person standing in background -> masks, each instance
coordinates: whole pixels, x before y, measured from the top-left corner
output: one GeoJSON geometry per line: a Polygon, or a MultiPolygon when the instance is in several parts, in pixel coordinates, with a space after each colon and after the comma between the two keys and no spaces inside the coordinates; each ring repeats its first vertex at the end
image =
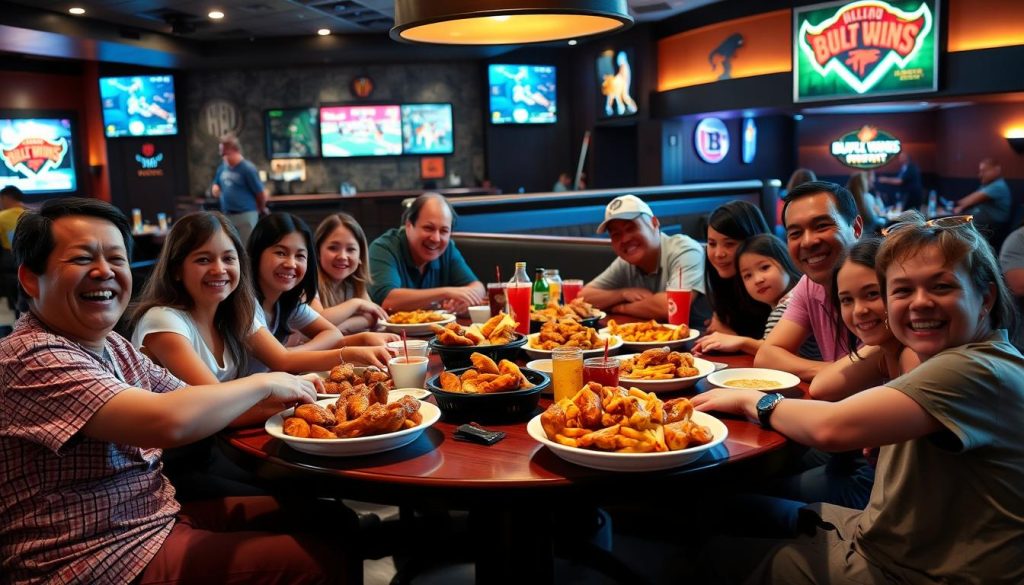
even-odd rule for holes
{"type": "Polygon", "coordinates": [[[980,228],[989,230],[987,237],[997,251],[1005,236],[1005,232],[1011,219],[1010,214],[1012,197],[1008,185],[1002,175],[1001,165],[991,157],[980,161],[978,173],[981,185],[977,190],[960,199],[954,208],[954,214],[974,214],[974,222],[980,228]]]}
{"type": "Polygon", "coordinates": [[[249,236],[262,213],[266,213],[266,207],[269,196],[259,177],[256,167],[242,155],[241,147],[237,137],[232,134],[228,134],[221,138],[218,147],[223,161],[217,168],[210,191],[213,197],[220,200],[220,209],[236,228],[243,243],[248,241],[249,236]]]}
{"type": "Polygon", "coordinates": [[[8,305],[13,310],[17,310],[18,299],[17,266],[12,253],[12,243],[15,230],[18,220],[27,209],[24,205],[24,194],[17,186],[9,185],[0,190],[0,245],[0,294],[8,299],[8,305]]]}
{"type": "Polygon", "coordinates": [[[879,183],[897,186],[901,195],[898,200],[902,201],[904,210],[915,209],[919,210],[923,202],[923,190],[920,171],[909,155],[904,151],[897,156],[901,166],[897,176],[880,176],[876,178],[879,183]]]}
{"type": "Polygon", "coordinates": [[[552,192],[565,192],[573,189],[572,178],[569,173],[564,172],[559,175],[558,179],[552,188],[552,192]]]}

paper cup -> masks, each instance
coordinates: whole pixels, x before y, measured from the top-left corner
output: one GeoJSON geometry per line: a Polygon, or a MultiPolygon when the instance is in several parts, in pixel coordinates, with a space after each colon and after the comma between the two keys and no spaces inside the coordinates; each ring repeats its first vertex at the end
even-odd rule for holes
{"type": "MultiPolygon", "coordinates": [[[[427,340],[414,339],[410,339],[406,341],[410,357],[428,357],[429,348],[427,340]]],[[[386,344],[387,349],[391,351],[398,356],[404,356],[405,350],[405,346],[401,340],[397,341],[391,341],[386,344]]]]}
{"type": "Polygon", "coordinates": [[[490,305],[479,305],[477,306],[470,306],[468,309],[470,317],[473,323],[477,323],[482,324],[487,322],[491,316],[491,312],[490,305]]]}
{"type": "Polygon", "coordinates": [[[683,289],[670,287],[666,290],[668,309],[668,322],[673,325],[688,324],[690,312],[692,296],[692,291],[688,289],[683,289]]]}
{"type": "Polygon", "coordinates": [[[390,373],[395,384],[395,388],[424,388],[428,367],[428,358],[419,356],[410,356],[407,363],[405,356],[401,356],[390,359],[388,363],[390,373]]]}

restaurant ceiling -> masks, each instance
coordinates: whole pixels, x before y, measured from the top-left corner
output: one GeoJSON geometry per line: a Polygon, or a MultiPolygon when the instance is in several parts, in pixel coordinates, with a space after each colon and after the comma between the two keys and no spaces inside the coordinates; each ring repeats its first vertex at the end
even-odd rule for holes
{"type": "MultiPolygon", "coordinates": [[[[203,41],[301,36],[315,34],[318,29],[325,28],[337,34],[369,34],[386,33],[393,26],[394,0],[9,0],[15,4],[65,14],[69,7],[75,5],[86,8],[85,18],[203,41]],[[213,7],[223,12],[224,19],[212,21],[207,15],[213,7]]],[[[654,21],[725,0],[627,0],[631,13],[638,22],[654,21]]]]}

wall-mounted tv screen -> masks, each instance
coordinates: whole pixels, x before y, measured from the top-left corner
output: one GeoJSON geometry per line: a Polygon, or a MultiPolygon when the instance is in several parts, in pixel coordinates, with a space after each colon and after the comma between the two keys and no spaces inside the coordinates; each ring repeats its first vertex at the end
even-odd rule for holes
{"type": "Polygon", "coordinates": [[[347,106],[325,106],[320,108],[321,153],[324,158],[341,157],[402,155],[401,109],[399,105],[349,105],[347,106]]]}
{"type": "Polygon", "coordinates": [[[629,116],[636,114],[639,108],[631,93],[633,63],[633,51],[629,49],[619,50],[610,49],[600,53],[596,59],[597,82],[599,87],[598,104],[598,116],[602,118],[629,116]]]}
{"type": "Polygon", "coordinates": [[[491,122],[495,124],[536,124],[553,123],[557,121],[556,92],[556,70],[555,66],[489,64],[488,73],[491,122]]]}
{"type": "Polygon", "coordinates": [[[315,158],[320,156],[319,112],[316,107],[304,108],[276,109],[267,110],[265,114],[265,128],[268,159],[282,158],[315,158]]]}
{"type": "Polygon", "coordinates": [[[70,117],[21,117],[0,112],[0,188],[13,184],[27,194],[72,193],[78,189],[75,161],[74,122],[70,117]]]}
{"type": "Polygon", "coordinates": [[[451,104],[403,104],[401,108],[402,122],[403,150],[405,154],[450,154],[454,152],[454,140],[452,108],[451,104]]]}
{"type": "Polygon", "coordinates": [[[793,9],[793,67],[794,101],[799,102],[934,91],[938,90],[939,0],[859,0],[854,2],[844,1],[798,7],[793,9]]]}
{"type": "Polygon", "coordinates": [[[108,77],[100,78],[100,92],[103,110],[103,116],[106,136],[112,138],[130,136],[160,136],[177,134],[176,102],[172,75],[144,75],[146,76],[108,77]]]}

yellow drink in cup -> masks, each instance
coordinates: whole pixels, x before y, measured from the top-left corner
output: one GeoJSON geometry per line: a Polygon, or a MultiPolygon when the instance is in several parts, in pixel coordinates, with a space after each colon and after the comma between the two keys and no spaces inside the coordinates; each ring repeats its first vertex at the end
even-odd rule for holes
{"type": "Polygon", "coordinates": [[[583,387],[583,356],[582,351],[579,347],[555,348],[552,353],[552,383],[555,402],[564,399],[570,399],[583,387]]]}

